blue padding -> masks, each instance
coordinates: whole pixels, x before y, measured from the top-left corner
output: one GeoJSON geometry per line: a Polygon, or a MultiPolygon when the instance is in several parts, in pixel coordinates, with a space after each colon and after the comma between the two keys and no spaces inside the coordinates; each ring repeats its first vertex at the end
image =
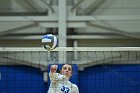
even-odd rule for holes
{"type": "Polygon", "coordinates": [[[46,93],[46,86],[44,82],[43,81],[43,76],[42,72],[38,69],[26,66],[0,66],[1,79],[0,82],[0,93],[46,93]]]}
{"type": "MultiPolygon", "coordinates": [[[[80,93],[140,93],[140,65],[136,64],[138,65],[116,65],[96,66],[87,68],[83,71],[80,71],[78,75],[78,70],[77,65],[74,65],[73,69],[74,73],[72,74],[74,74],[71,80],[78,85],[79,85],[80,93]]],[[[0,80],[0,93],[47,93],[46,90],[47,92],[48,83],[44,83],[43,80],[42,72],[38,69],[30,67],[24,66],[0,66],[1,79],[0,80]]]]}
{"type": "Polygon", "coordinates": [[[140,65],[107,65],[105,66],[96,66],[87,68],[83,71],[79,72],[79,85],[80,93],[140,93],[140,65]]]}

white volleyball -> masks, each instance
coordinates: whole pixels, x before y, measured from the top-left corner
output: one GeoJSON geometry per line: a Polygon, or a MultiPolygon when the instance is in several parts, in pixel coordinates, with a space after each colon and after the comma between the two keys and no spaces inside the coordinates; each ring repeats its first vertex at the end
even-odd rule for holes
{"type": "Polygon", "coordinates": [[[58,42],[56,36],[51,34],[46,34],[48,35],[44,35],[41,42],[42,42],[43,45],[45,49],[50,50],[52,50],[56,48],[58,42]]]}

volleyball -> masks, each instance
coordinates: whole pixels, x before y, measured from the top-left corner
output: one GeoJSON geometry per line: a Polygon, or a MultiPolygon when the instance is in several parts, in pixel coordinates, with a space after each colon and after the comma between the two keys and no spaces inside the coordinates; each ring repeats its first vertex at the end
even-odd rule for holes
{"type": "Polygon", "coordinates": [[[42,41],[41,41],[45,49],[50,50],[52,50],[56,48],[58,42],[56,36],[51,34],[46,34],[48,35],[44,35],[42,38],[42,41]]]}

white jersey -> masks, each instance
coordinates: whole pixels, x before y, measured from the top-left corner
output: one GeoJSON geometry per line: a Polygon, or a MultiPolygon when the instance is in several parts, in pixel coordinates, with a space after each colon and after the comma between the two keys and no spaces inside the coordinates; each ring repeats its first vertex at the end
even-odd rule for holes
{"type": "Polygon", "coordinates": [[[50,86],[48,92],[49,93],[79,93],[79,91],[77,85],[70,82],[67,77],[58,73],[54,73],[50,72],[49,74],[50,80],[51,81],[50,86]]]}

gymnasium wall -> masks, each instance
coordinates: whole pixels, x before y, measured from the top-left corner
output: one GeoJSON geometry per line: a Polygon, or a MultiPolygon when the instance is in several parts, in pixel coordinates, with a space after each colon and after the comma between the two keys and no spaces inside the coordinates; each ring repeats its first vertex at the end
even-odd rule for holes
{"type": "MultiPolygon", "coordinates": [[[[47,89],[48,91],[50,81],[48,81],[49,83],[44,82],[43,79],[43,72],[39,69],[27,66],[22,66],[16,65],[18,66],[14,66],[10,65],[12,66],[0,66],[0,93],[47,93],[47,89]]],[[[71,79],[72,82],[78,85],[78,75],[77,71],[78,71],[77,65],[73,65],[73,71],[74,69],[73,75],[71,79]]],[[[60,69],[62,65],[59,65],[59,69],[60,69]]]]}
{"type": "MultiPolygon", "coordinates": [[[[85,70],[83,71],[79,71],[79,73],[75,74],[76,78],[73,78],[74,81],[75,79],[77,83],[78,81],[79,90],[80,88],[80,93],[140,93],[140,75],[139,77],[140,71],[140,65],[134,65],[130,64],[132,65],[103,65],[85,68],[85,70]]],[[[49,84],[43,82],[43,78],[42,73],[39,69],[33,68],[26,66],[0,66],[0,93],[46,93],[49,84]]]]}
{"type": "Polygon", "coordinates": [[[140,93],[140,65],[101,65],[103,66],[98,66],[86,68],[84,71],[79,72],[79,85],[80,93],[140,93]]]}
{"type": "Polygon", "coordinates": [[[47,93],[45,92],[47,88],[46,87],[46,83],[43,82],[43,76],[42,72],[38,69],[26,66],[0,66],[0,93],[47,93]]]}

